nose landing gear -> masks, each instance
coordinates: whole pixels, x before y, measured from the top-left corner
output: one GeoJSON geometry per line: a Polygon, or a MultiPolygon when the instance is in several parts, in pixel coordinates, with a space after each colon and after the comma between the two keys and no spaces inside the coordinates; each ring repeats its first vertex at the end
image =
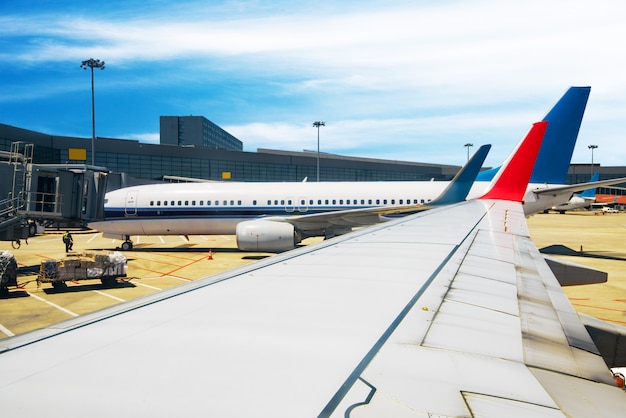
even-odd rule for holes
{"type": "Polygon", "coordinates": [[[130,236],[125,236],[125,241],[122,243],[121,248],[121,249],[125,251],[129,251],[133,249],[133,243],[130,239],[130,236]]]}

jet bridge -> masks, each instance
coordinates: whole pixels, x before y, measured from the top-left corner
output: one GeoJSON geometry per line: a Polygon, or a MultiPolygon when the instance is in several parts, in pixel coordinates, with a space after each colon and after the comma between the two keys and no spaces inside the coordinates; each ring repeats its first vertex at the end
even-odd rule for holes
{"type": "Polygon", "coordinates": [[[5,178],[12,178],[12,182],[3,182],[0,186],[0,197],[7,197],[0,200],[0,241],[14,241],[19,247],[19,240],[35,234],[38,226],[50,226],[54,225],[72,227],[82,226],[89,222],[102,219],[104,214],[104,198],[106,190],[108,172],[107,168],[90,166],[83,164],[36,164],[32,163],[33,145],[20,142],[12,143],[11,152],[0,152],[0,177],[5,178]]]}

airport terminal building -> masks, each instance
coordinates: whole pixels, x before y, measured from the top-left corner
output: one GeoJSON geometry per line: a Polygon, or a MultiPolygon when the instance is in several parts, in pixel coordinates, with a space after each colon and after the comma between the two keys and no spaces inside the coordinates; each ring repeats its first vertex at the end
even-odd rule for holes
{"type": "MultiPolygon", "coordinates": [[[[216,181],[226,180],[252,182],[268,181],[277,182],[297,182],[316,179],[318,154],[314,152],[299,152],[259,149],[255,152],[245,152],[241,141],[202,116],[162,116],[160,144],[148,144],[134,140],[98,137],[95,142],[95,166],[104,168],[111,173],[120,173],[122,180],[109,182],[109,189],[148,182],[160,181],[167,177],[195,178],[216,181]]],[[[405,181],[450,180],[461,166],[352,157],[320,153],[320,181],[405,181]]],[[[70,137],[50,135],[0,123],[0,151],[10,151],[14,142],[34,143],[33,162],[37,164],[86,164],[91,161],[91,138],[70,137]]],[[[589,181],[592,170],[591,164],[572,164],[570,168],[567,182],[571,184],[589,181]]],[[[595,164],[592,171],[600,171],[602,179],[626,176],[626,167],[605,167],[595,164]]]]}
{"type": "Polygon", "coordinates": [[[238,151],[243,151],[243,143],[238,139],[220,127],[204,117],[200,116],[160,116],[160,144],[165,145],[192,146],[217,149],[224,149],[238,151]]]}
{"type": "MultiPolygon", "coordinates": [[[[148,144],[133,140],[98,137],[95,142],[95,166],[104,167],[112,173],[124,173],[132,178],[150,181],[162,180],[166,176],[184,177],[218,181],[224,180],[254,182],[264,181],[287,182],[299,182],[305,179],[314,180],[317,175],[317,152],[296,152],[260,149],[255,152],[242,152],[242,142],[228,134],[217,139],[213,130],[214,139],[208,140],[202,136],[203,128],[195,128],[194,138],[190,126],[198,121],[184,121],[184,137],[181,145],[178,134],[179,119],[191,118],[163,117],[160,124],[167,132],[162,131],[161,144],[148,144]]],[[[452,179],[460,166],[359,158],[320,153],[320,181],[356,181],[447,180],[452,179]]],[[[34,162],[40,164],[77,164],[91,162],[91,138],[82,138],[50,135],[0,123],[0,150],[9,151],[13,142],[34,143],[34,162]],[[71,159],[80,154],[81,160],[71,159]],[[73,153],[73,149],[84,152],[73,153]]]]}

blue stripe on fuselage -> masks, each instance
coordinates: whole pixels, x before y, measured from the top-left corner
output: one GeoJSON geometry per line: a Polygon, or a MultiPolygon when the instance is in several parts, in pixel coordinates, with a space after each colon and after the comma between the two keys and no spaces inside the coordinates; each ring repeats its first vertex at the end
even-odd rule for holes
{"type": "Polygon", "coordinates": [[[216,209],[218,208],[158,208],[135,208],[131,209],[119,208],[108,208],[104,210],[105,221],[129,219],[154,219],[201,218],[213,219],[254,218],[273,216],[283,216],[312,214],[351,209],[358,209],[372,206],[334,206],[330,207],[319,207],[313,208],[309,207],[305,210],[295,209],[288,211],[283,207],[252,207],[230,208],[216,209]]]}

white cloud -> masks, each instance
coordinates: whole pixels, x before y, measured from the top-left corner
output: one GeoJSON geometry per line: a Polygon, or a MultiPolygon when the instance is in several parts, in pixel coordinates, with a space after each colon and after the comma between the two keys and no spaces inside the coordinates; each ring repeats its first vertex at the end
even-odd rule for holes
{"type": "MultiPolygon", "coordinates": [[[[139,62],[155,66],[148,81],[141,73],[123,81],[130,84],[201,84],[205,80],[252,80],[262,78],[265,89],[273,87],[272,100],[284,99],[291,114],[266,111],[262,97],[255,97],[246,111],[232,117],[226,128],[244,141],[246,148],[283,148],[297,150],[314,146],[313,128],[301,121],[327,117],[329,124],[321,131],[328,151],[362,155],[375,153],[400,159],[456,163],[456,149],[468,140],[504,141],[508,146],[501,152],[495,144],[490,155],[506,155],[532,121],[540,118],[570,85],[592,85],[592,92],[579,142],[599,142],[607,151],[602,164],[624,164],[626,156],[617,142],[625,133],[626,56],[620,53],[626,34],[619,1],[530,1],[518,3],[486,1],[452,1],[429,4],[375,2],[351,3],[318,2],[315,7],[286,2],[279,5],[260,2],[207,6],[206,2],[190,2],[167,9],[152,8],[147,14],[131,13],[121,19],[85,15],[35,14],[0,17],[0,37],[28,34],[31,41],[0,53],[0,61],[31,64],[39,62],[77,61],[89,56],[103,58],[120,72],[131,69],[139,62]],[[159,72],[158,65],[167,66],[167,71],[159,72]],[[385,150],[376,146],[385,140],[385,150]],[[410,152],[410,148],[427,150],[410,152]]],[[[170,102],[208,102],[207,97],[171,97],[170,102]]],[[[586,146],[577,148],[573,158],[585,161],[586,146]]]]}

